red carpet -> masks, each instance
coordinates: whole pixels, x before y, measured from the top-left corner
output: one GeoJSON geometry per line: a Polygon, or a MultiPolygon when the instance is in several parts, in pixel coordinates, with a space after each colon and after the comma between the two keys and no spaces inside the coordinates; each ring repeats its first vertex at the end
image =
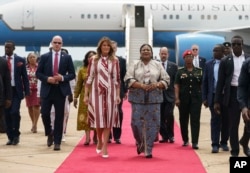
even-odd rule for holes
{"type": "Polygon", "coordinates": [[[182,142],[179,128],[175,123],[175,140],[176,140],[174,144],[167,143],[161,144],[156,142],[153,149],[153,159],[146,159],[143,154],[137,155],[134,138],[131,131],[130,122],[130,118],[131,112],[130,105],[126,100],[123,105],[124,113],[123,127],[122,128],[123,131],[121,140],[122,144],[109,144],[108,148],[109,154],[109,158],[107,159],[102,158],[101,155],[97,155],[95,148],[96,146],[92,144],[89,146],[83,146],[84,139],[82,139],[72,152],[59,167],[56,171],[56,173],[130,173],[128,172],[137,173],[164,173],[168,172],[173,173],[184,173],[182,172],[191,173],[195,172],[200,173],[204,173],[206,172],[199,158],[191,147],[182,147],[182,142]]]}

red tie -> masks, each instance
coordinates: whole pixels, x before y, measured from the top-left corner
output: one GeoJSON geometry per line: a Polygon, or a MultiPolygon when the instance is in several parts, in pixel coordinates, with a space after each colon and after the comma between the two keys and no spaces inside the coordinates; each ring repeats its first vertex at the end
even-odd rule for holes
{"type": "Polygon", "coordinates": [[[54,69],[53,73],[55,76],[58,72],[58,54],[56,51],[54,59],[54,69]]]}
{"type": "Polygon", "coordinates": [[[11,66],[12,68],[11,63],[11,57],[8,57],[7,60],[8,67],[10,72],[10,77],[11,75],[11,71],[12,70],[11,66]]]}

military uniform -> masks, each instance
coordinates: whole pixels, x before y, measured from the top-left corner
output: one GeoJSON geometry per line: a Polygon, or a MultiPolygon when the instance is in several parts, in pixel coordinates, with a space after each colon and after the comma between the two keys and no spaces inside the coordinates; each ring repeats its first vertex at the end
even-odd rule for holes
{"type": "Polygon", "coordinates": [[[200,117],[202,102],[201,88],[202,80],[202,69],[200,68],[194,67],[192,71],[188,71],[185,67],[181,67],[177,72],[175,80],[175,84],[179,85],[179,97],[180,101],[179,110],[179,116],[181,131],[182,138],[184,142],[184,143],[188,143],[189,139],[188,134],[188,129],[189,115],[190,117],[192,142],[192,144],[198,144],[199,133],[200,127],[200,117]]]}

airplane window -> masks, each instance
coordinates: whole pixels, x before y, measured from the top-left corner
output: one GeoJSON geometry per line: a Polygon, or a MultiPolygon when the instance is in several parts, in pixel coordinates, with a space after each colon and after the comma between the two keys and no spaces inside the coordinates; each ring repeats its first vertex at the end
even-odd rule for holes
{"type": "Polygon", "coordinates": [[[204,20],[205,18],[205,16],[203,15],[201,15],[201,19],[204,20]]]}
{"type": "Polygon", "coordinates": [[[191,20],[192,19],[192,15],[188,15],[188,19],[191,20]]]}
{"type": "Polygon", "coordinates": [[[94,14],[94,19],[97,19],[97,14],[94,14]]]}
{"type": "Polygon", "coordinates": [[[81,18],[84,19],[84,14],[83,15],[82,13],[81,18]]]}
{"type": "Polygon", "coordinates": [[[103,14],[100,14],[100,18],[103,19],[103,14]]]}
{"type": "Polygon", "coordinates": [[[173,19],[173,15],[169,15],[169,18],[172,19],[173,19]]]}
{"type": "Polygon", "coordinates": [[[91,14],[88,14],[87,17],[89,20],[91,18],[91,14]]]}
{"type": "Polygon", "coordinates": [[[107,13],[106,18],[109,19],[110,17],[109,13],[108,15],[107,13]]]}
{"type": "Polygon", "coordinates": [[[242,16],[240,14],[239,16],[239,20],[242,20],[242,16]]]}
{"type": "Polygon", "coordinates": [[[246,16],[245,14],[245,19],[248,20],[249,19],[247,14],[246,16]]]}
{"type": "Polygon", "coordinates": [[[163,17],[163,19],[167,19],[167,15],[164,14],[163,17]]]}
{"type": "Polygon", "coordinates": [[[210,14],[209,16],[208,14],[207,19],[210,20],[211,18],[210,14]]]}
{"type": "Polygon", "coordinates": [[[214,15],[213,18],[215,20],[217,20],[217,15],[214,15]]]}
{"type": "Polygon", "coordinates": [[[179,19],[179,15],[176,15],[176,19],[179,19]]]}

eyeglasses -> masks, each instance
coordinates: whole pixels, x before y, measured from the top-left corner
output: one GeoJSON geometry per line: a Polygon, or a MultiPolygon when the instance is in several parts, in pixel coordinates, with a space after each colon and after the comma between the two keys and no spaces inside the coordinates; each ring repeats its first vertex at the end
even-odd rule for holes
{"type": "Polygon", "coordinates": [[[193,51],[197,51],[199,49],[192,49],[193,51]]]}
{"type": "Polygon", "coordinates": [[[52,42],[55,44],[59,44],[59,45],[63,43],[59,42],[52,42]]]}
{"type": "Polygon", "coordinates": [[[232,46],[237,46],[235,45],[240,46],[243,44],[239,43],[232,43],[232,46]]]}

